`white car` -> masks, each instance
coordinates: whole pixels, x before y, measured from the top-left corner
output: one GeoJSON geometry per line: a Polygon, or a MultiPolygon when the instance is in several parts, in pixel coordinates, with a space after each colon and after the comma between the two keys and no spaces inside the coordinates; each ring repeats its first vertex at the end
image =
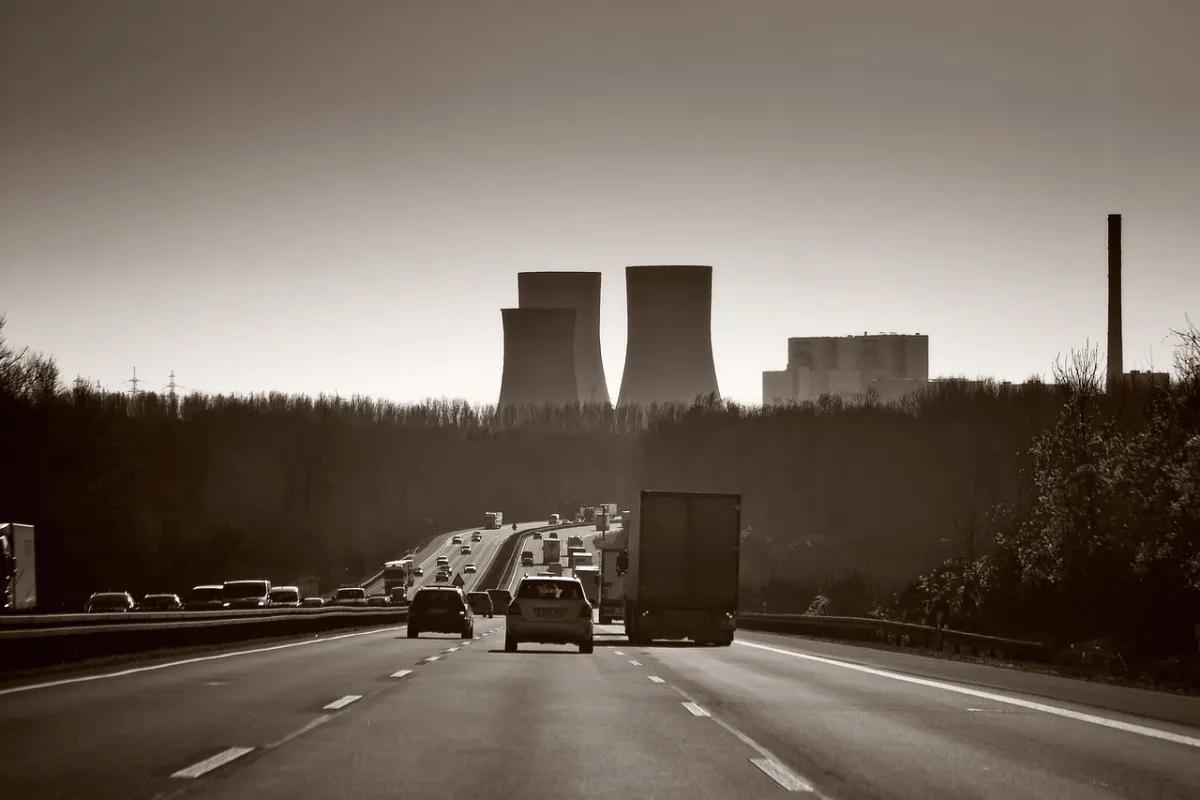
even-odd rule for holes
{"type": "Polygon", "coordinates": [[[467,563],[463,569],[464,573],[473,574],[477,572],[477,566],[473,563],[467,563]]]}
{"type": "Polygon", "coordinates": [[[513,601],[508,607],[506,617],[505,652],[516,652],[519,643],[526,642],[553,644],[577,644],[583,654],[593,653],[593,609],[587,599],[581,582],[574,578],[561,577],[525,576],[518,584],[513,601]]]}

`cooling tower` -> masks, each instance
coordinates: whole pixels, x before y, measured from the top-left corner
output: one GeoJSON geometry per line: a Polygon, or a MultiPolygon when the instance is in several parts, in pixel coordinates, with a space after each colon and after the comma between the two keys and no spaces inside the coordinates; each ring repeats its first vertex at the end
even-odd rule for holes
{"type": "Polygon", "coordinates": [[[542,308],[570,308],[576,311],[574,341],[575,363],[579,399],[583,402],[610,403],[602,360],[600,336],[601,272],[523,272],[518,274],[519,307],[523,309],[542,308]]]}
{"type": "Polygon", "coordinates": [[[504,345],[503,372],[499,406],[535,404],[572,404],[578,401],[575,360],[575,325],[576,313],[574,309],[502,309],[504,345]]]}
{"type": "Polygon", "coordinates": [[[628,335],[624,370],[618,401],[620,405],[660,402],[693,402],[699,395],[719,394],[711,342],[712,267],[708,266],[639,266],[626,268],[628,335]]]}
{"type": "Polygon", "coordinates": [[[1122,287],[1122,215],[1111,213],[1108,217],[1108,301],[1107,386],[1111,390],[1121,382],[1123,377],[1122,287]]]}

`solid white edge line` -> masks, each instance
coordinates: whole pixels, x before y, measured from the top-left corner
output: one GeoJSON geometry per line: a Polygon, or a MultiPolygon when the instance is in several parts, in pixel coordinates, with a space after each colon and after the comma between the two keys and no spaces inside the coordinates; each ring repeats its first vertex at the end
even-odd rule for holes
{"type": "Polygon", "coordinates": [[[308,639],[260,648],[207,655],[160,664],[131,668],[115,672],[61,679],[0,689],[0,696],[98,680],[121,677],[170,668],[234,657],[251,655],[369,635],[406,630],[407,625],[394,627],[382,628],[337,635],[323,638],[308,639]]]}
{"type": "Polygon", "coordinates": [[[1087,723],[1200,749],[1200,738],[1189,736],[1073,710],[1007,695],[973,688],[937,680],[917,677],[853,663],[735,639],[736,644],[795,658],[807,660],[921,686],[938,689],[1027,709],[1087,723]]]}
{"type": "Polygon", "coordinates": [[[402,678],[412,673],[414,671],[410,669],[403,669],[391,674],[390,678],[402,678]]]}
{"type": "Polygon", "coordinates": [[[805,792],[810,793],[814,791],[813,787],[801,779],[781,764],[772,759],[762,758],[751,758],[751,762],[787,791],[792,792],[805,792]]]}
{"type": "Polygon", "coordinates": [[[363,698],[359,695],[346,695],[330,703],[323,707],[324,710],[339,710],[363,698]]]}
{"type": "Polygon", "coordinates": [[[711,717],[708,711],[695,702],[689,701],[685,701],[681,704],[691,713],[697,717],[711,717]]]}
{"type": "Polygon", "coordinates": [[[647,676],[650,681],[659,684],[665,683],[664,679],[658,676],[650,675],[652,676],[647,676]]]}
{"type": "Polygon", "coordinates": [[[247,754],[254,750],[250,747],[231,747],[209,758],[173,773],[170,777],[177,778],[194,779],[247,754]]]}

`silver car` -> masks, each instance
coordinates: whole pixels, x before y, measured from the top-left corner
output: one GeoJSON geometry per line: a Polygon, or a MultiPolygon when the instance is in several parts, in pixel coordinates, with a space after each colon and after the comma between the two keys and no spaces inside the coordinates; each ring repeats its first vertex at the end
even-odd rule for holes
{"type": "Polygon", "coordinates": [[[593,611],[580,581],[572,577],[541,576],[531,577],[525,576],[519,583],[513,600],[506,611],[505,652],[516,652],[518,645],[523,642],[578,645],[581,653],[588,654],[593,652],[593,611]]]}

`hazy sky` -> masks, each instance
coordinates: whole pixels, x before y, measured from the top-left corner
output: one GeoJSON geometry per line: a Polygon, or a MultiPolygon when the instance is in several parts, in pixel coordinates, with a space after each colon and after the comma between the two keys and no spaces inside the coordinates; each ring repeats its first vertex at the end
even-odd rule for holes
{"type": "Polygon", "coordinates": [[[710,263],[714,268],[713,343],[723,394],[758,403],[762,370],[784,367],[787,337],[887,331],[928,333],[932,374],[983,374],[1014,380],[1049,371],[1057,353],[1105,339],[1105,214],[1125,214],[1125,368],[1170,365],[1168,330],[1200,314],[1200,3],[1195,0],[825,0],[503,0],[405,2],[0,0],[0,301],[10,340],[57,356],[67,379],[81,373],[116,389],[135,368],[151,389],[165,385],[172,368],[183,386],[206,391],[358,392],[406,401],[440,395],[495,402],[502,364],[501,307],[516,306],[518,270],[598,270],[604,273],[602,340],[610,391],[616,398],[625,356],[624,265],[710,263]]]}

